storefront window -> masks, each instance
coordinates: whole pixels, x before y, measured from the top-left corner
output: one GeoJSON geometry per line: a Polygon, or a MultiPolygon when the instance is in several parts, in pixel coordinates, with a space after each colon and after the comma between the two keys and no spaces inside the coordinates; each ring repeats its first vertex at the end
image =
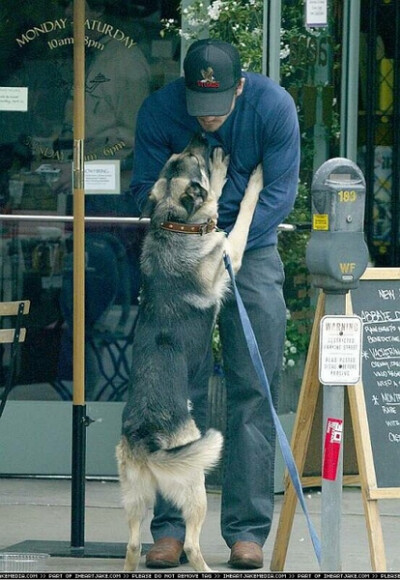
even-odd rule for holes
{"type": "Polygon", "coordinates": [[[396,72],[400,58],[399,39],[400,8],[396,0],[361,0],[360,65],[360,80],[358,161],[366,175],[367,183],[366,230],[372,263],[377,266],[398,266],[400,258],[400,224],[398,195],[393,195],[393,191],[398,191],[400,175],[399,156],[399,141],[396,135],[396,118],[400,109],[400,84],[396,72]]]}
{"type": "MultiPolygon", "coordinates": [[[[29,299],[31,304],[26,340],[20,351],[15,385],[9,398],[36,399],[69,399],[72,391],[72,237],[73,75],[73,2],[68,0],[38,1],[20,3],[4,0],[1,7],[0,92],[0,209],[5,218],[1,220],[1,301],[29,299]]],[[[130,366],[130,348],[140,280],[138,262],[143,226],[121,223],[110,218],[132,216],[131,201],[127,192],[132,172],[136,115],[146,95],[180,75],[179,41],[160,37],[161,19],[176,16],[175,3],[155,0],[119,2],[104,0],[87,0],[85,8],[85,197],[86,215],[109,218],[99,222],[86,222],[86,394],[88,400],[119,400],[123,398],[130,366]]],[[[1,366],[5,378],[8,368],[8,355],[4,347],[1,366]]]]}

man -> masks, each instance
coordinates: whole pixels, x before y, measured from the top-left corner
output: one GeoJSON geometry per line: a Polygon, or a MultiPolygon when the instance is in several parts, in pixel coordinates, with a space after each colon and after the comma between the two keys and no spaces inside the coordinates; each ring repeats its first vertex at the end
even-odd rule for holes
{"type": "MultiPolygon", "coordinates": [[[[227,179],[219,204],[219,227],[229,232],[233,225],[251,172],[261,161],[263,165],[264,184],[253,220],[242,266],[237,276],[237,284],[251,321],[263,359],[275,404],[278,396],[278,387],[285,337],[286,311],[282,290],[284,278],[283,268],[277,249],[277,227],[291,211],[297,191],[299,160],[299,134],[296,110],[290,95],[270,78],[253,73],[242,73],[239,56],[235,48],[228,43],[207,39],[192,43],[184,62],[184,76],[152,94],[141,107],[137,121],[134,168],[131,190],[140,210],[162,167],[172,153],[181,152],[195,133],[202,132],[213,146],[220,146],[230,157],[227,179]]],[[[221,517],[222,534],[231,551],[229,563],[234,568],[259,568],[263,566],[262,548],[270,530],[273,512],[274,484],[275,432],[267,400],[250,360],[235,301],[232,295],[221,309],[219,322],[226,380],[228,416],[224,458],[221,517]]],[[[184,529],[178,513],[166,502],[159,498],[152,523],[152,532],[155,543],[147,554],[146,563],[148,567],[178,566],[183,547],[184,529]]],[[[209,372],[212,362],[209,357],[202,376],[197,377],[191,386],[194,415],[199,427],[204,430],[209,372]]]]}

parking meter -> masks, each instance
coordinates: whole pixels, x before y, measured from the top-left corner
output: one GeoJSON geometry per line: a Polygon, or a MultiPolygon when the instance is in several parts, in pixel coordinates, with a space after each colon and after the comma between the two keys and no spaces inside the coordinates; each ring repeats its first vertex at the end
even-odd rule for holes
{"type": "Polygon", "coordinates": [[[359,279],[366,269],[368,261],[368,249],[365,242],[363,228],[365,200],[365,179],[359,167],[353,162],[345,158],[334,158],[324,162],[314,175],[311,192],[312,198],[312,228],[311,235],[306,252],[306,262],[312,277],[312,284],[329,293],[344,293],[358,286],[359,279]]]}

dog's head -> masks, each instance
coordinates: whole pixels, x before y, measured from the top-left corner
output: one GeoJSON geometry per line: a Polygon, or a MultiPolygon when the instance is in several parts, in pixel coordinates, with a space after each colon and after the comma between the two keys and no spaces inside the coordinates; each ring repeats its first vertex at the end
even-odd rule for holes
{"type": "Polygon", "coordinates": [[[151,217],[154,223],[159,223],[163,221],[173,221],[191,223],[203,222],[216,215],[217,207],[217,201],[210,190],[210,166],[209,162],[210,150],[208,143],[201,135],[195,135],[182,153],[172,155],[162,170],[158,179],[150,192],[148,200],[142,213],[142,217],[151,217]]]}

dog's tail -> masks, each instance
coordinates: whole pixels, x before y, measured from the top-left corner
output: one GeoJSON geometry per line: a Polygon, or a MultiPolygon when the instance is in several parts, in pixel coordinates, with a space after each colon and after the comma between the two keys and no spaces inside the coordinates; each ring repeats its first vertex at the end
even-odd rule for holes
{"type": "Polygon", "coordinates": [[[184,478],[190,479],[199,469],[206,472],[214,468],[220,459],[223,443],[223,437],[221,433],[214,429],[209,429],[202,437],[187,444],[169,449],[161,449],[151,454],[149,458],[149,466],[156,475],[170,475],[181,480],[184,478]]]}

